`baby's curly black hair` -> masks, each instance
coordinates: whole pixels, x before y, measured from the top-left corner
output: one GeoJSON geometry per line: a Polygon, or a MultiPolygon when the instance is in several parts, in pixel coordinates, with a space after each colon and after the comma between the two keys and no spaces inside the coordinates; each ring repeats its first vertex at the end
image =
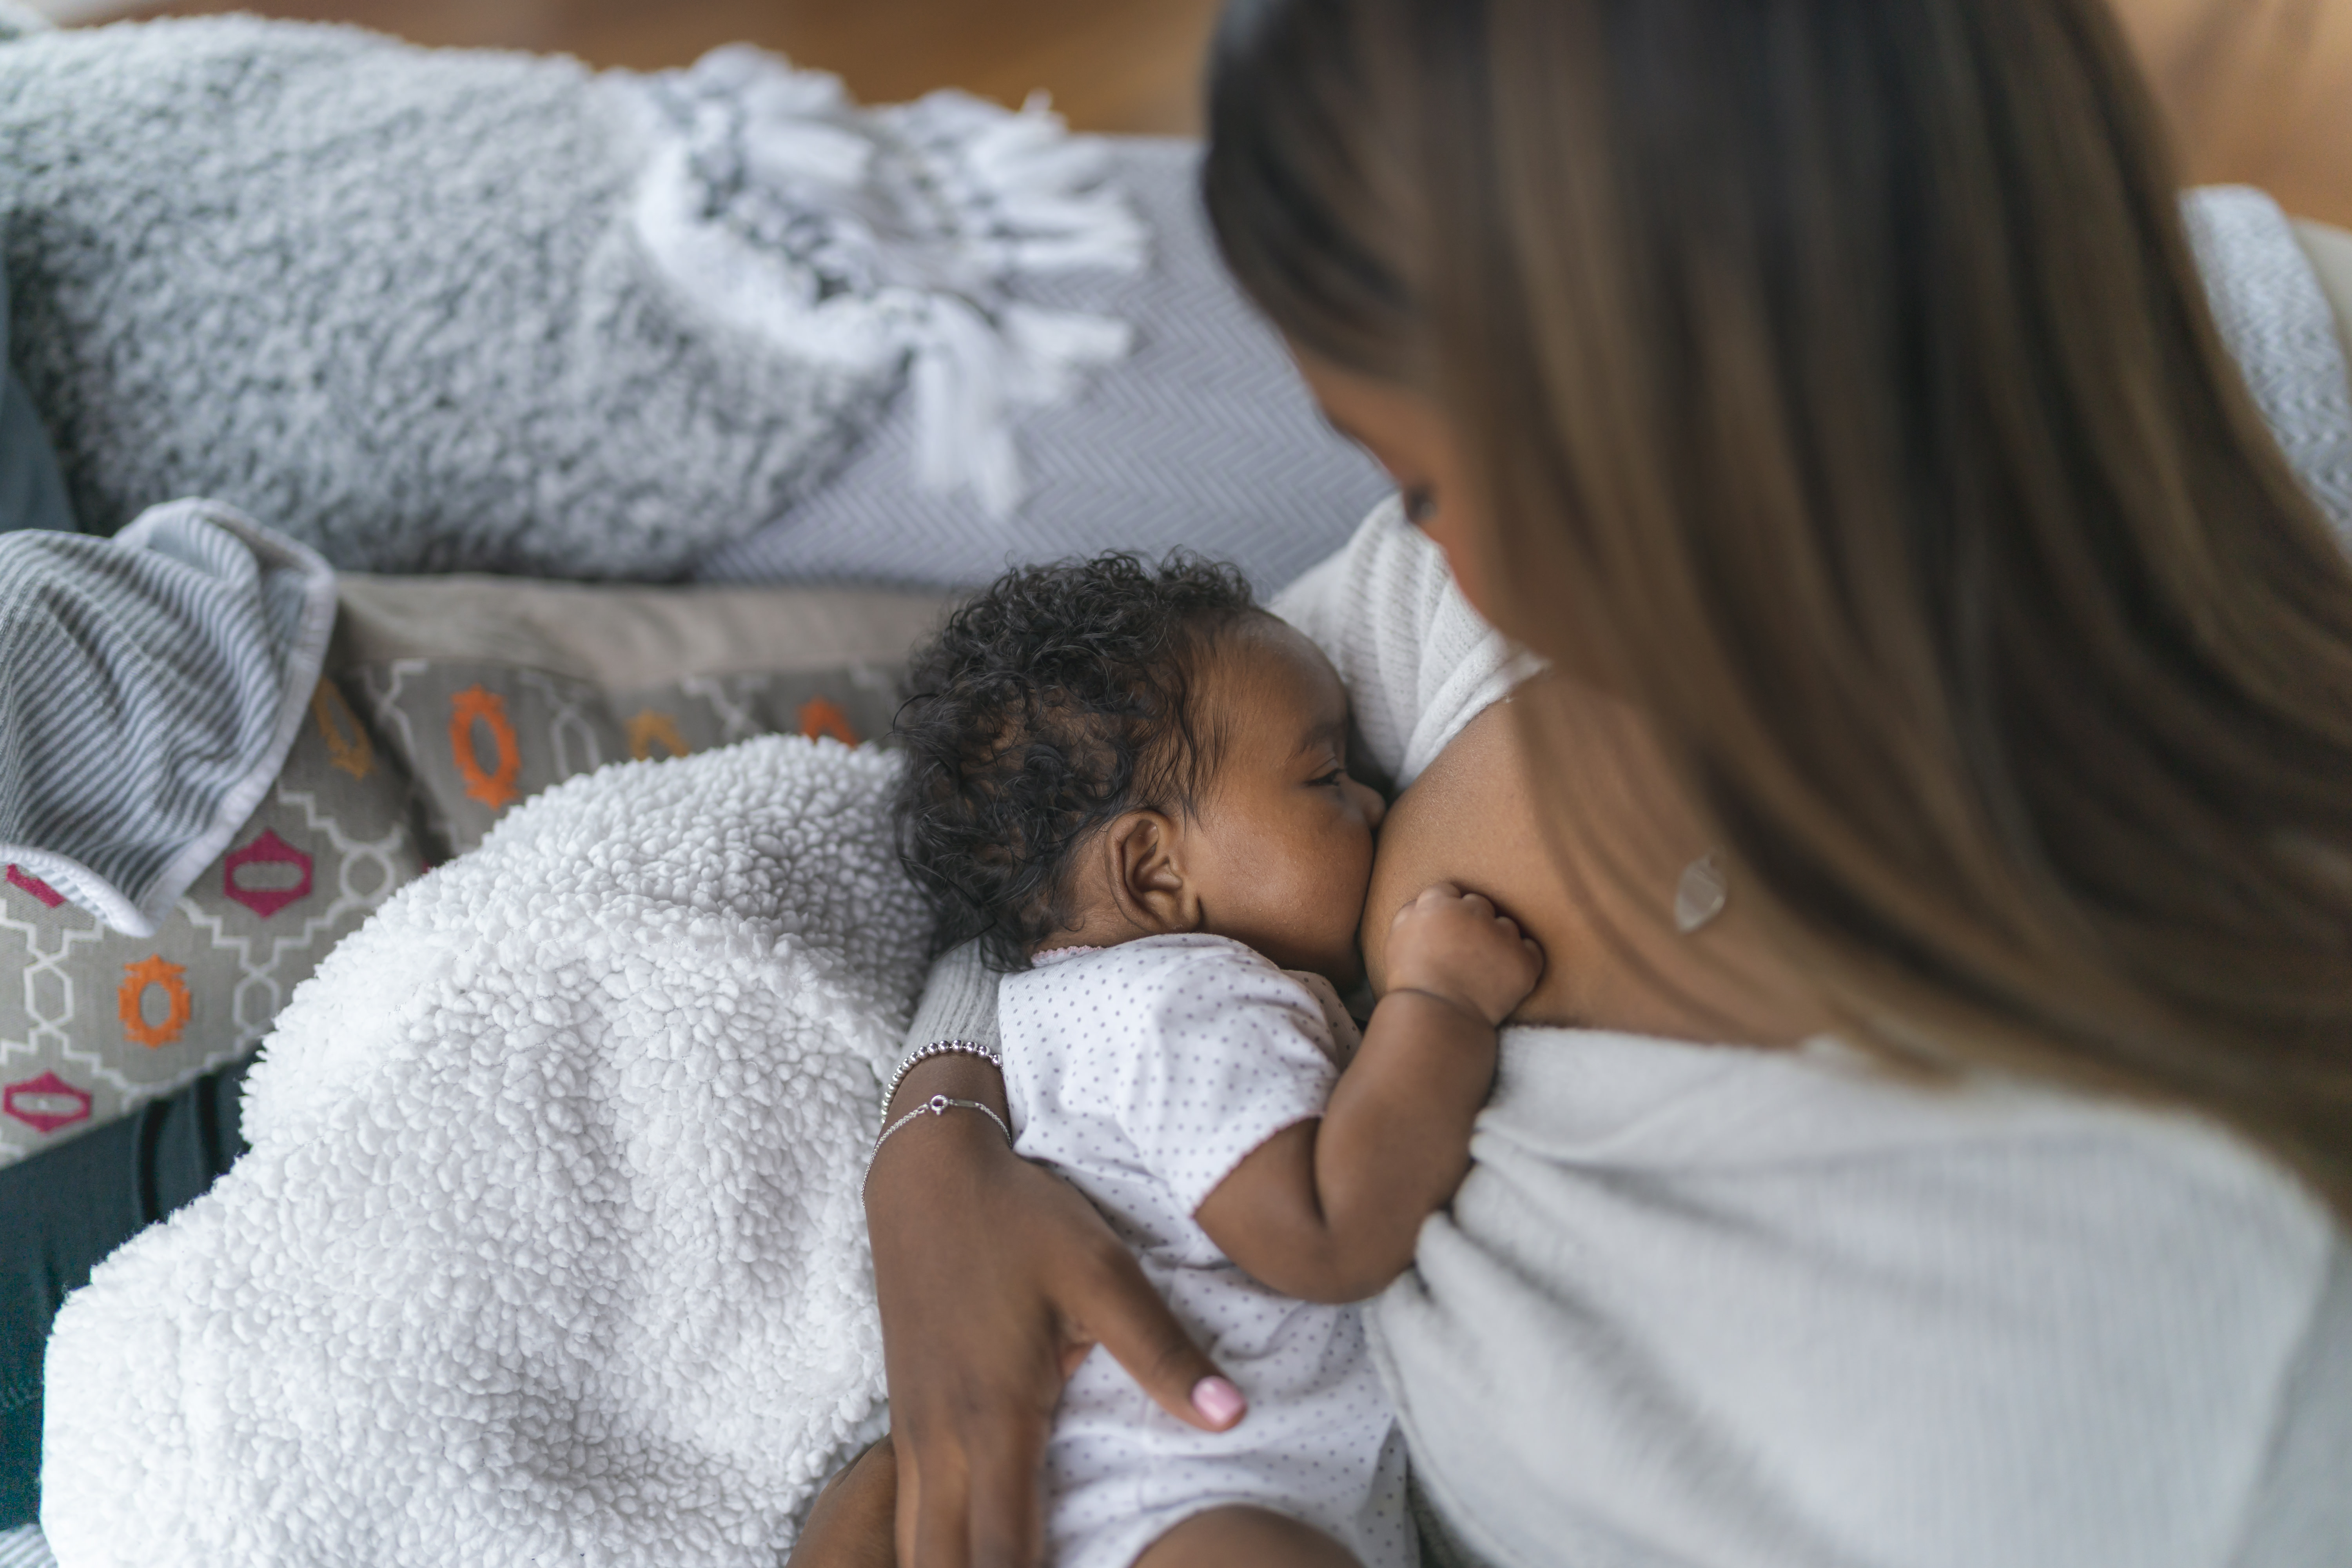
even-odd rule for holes
{"type": "Polygon", "coordinates": [[[1134,808],[1192,812],[1216,761],[1220,727],[1192,703],[1195,675],[1219,631],[1256,607],[1239,570],[1179,551],[1155,564],[1129,552],[1013,569],[955,613],[936,638],[915,653],[893,731],[908,756],[895,805],[901,860],[938,909],[940,949],[982,937],[999,963],[1018,968],[1037,942],[1072,921],[1066,872],[1073,851],[1105,823],[1134,808]]]}

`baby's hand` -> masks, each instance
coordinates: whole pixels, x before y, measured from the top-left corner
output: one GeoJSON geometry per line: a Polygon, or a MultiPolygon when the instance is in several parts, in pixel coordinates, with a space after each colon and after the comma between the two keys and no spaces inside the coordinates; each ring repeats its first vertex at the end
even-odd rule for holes
{"type": "Polygon", "coordinates": [[[1491,1025],[1498,1025],[1535,987],[1546,962],[1540,948],[1483,896],[1438,882],[1397,910],[1388,942],[1388,988],[1426,991],[1483,1017],[1491,1025]]]}

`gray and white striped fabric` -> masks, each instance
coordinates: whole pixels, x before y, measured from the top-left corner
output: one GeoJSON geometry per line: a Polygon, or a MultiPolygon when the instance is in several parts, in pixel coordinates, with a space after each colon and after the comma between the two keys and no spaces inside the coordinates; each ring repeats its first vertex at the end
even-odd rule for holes
{"type": "Polygon", "coordinates": [[[2182,207],[2218,326],[2286,458],[2347,548],[2352,550],[2352,382],[2333,309],[2286,216],[2268,195],[2249,186],[2218,186],[2191,192],[2182,207]]]}
{"type": "Polygon", "coordinates": [[[38,1528],[27,1526],[13,1530],[0,1531],[0,1568],[57,1568],[57,1563],[38,1528]]]}
{"type": "Polygon", "coordinates": [[[148,936],[200,870],[220,854],[278,773],[310,702],[334,625],[334,574],[318,555],[215,501],[180,500],[149,510],[111,540],[45,531],[0,534],[0,861],[44,882],[127,935],[148,936]]]}

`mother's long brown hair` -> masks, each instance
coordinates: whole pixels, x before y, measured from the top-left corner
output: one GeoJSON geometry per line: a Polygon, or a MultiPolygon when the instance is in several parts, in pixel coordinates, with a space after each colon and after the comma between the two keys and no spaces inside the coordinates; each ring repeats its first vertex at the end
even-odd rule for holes
{"type": "Polygon", "coordinates": [[[1486,534],[1470,542],[1505,630],[1635,702],[1730,862],[1737,893],[1864,1041],[1913,1062],[1990,1066],[2203,1110],[2272,1150],[2352,1217],[2352,569],[2292,476],[2214,331],[2188,247],[2154,110],[2102,0],[1241,0],[1228,11],[1213,66],[1205,195],[1225,255],[1249,293],[1306,350],[1428,395],[1470,443],[1486,534]]]}

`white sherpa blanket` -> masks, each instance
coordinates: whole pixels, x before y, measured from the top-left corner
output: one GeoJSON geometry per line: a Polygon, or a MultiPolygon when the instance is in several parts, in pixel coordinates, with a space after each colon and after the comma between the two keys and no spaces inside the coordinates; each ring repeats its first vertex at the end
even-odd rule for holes
{"type": "Polygon", "coordinates": [[[891,849],[886,810],[894,759],[827,742],[774,737],[675,762],[618,765],[562,785],[512,814],[479,849],[404,889],[296,991],[247,1083],[244,1129],[253,1149],[211,1193],[116,1253],[65,1306],[49,1348],[42,1524],[65,1565],[775,1564],[828,1468],[881,1427],[881,1351],[856,1185],[881,1088],[920,982],[928,921],[891,849]]]}

